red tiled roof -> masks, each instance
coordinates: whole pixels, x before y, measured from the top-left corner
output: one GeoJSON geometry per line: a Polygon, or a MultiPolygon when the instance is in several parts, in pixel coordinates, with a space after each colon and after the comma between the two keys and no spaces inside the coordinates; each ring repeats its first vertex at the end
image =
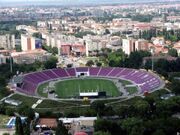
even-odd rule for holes
{"type": "Polygon", "coordinates": [[[39,123],[39,125],[43,126],[41,125],[46,125],[48,127],[57,127],[57,120],[53,118],[40,118],[39,123]]]}

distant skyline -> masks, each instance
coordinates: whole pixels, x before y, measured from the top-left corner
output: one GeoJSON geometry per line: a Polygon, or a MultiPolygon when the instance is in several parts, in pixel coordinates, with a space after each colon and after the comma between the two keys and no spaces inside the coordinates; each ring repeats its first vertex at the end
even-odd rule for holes
{"type": "MultiPolygon", "coordinates": [[[[48,2],[52,1],[57,2],[81,2],[83,3],[86,2],[84,3],[89,2],[98,2],[96,3],[103,2],[137,2],[135,1],[139,2],[143,2],[154,1],[174,1],[172,0],[0,0],[2,2],[22,2],[31,1],[36,2],[34,1],[39,2],[48,1],[46,2],[50,1],[48,2]]],[[[178,1],[180,0],[176,0],[178,1]]]]}
{"type": "Polygon", "coordinates": [[[179,2],[180,0],[0,0],[0,4],[1,6],[16,5],[75,5],[92,4],[117,4],[132,3],[136,3],[153,2],[162,2],[177,1],[179,2]]]}

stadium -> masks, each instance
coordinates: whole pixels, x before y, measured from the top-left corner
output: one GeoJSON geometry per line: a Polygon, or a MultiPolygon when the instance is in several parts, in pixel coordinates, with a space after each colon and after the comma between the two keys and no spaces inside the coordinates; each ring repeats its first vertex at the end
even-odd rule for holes
{"type": "Polygon", "coordinates": [[[149,93],[162,87],[163,87],[164,83],[157,75],[151,72],[148,72],[144,70],[140,70],[127,68],[109,67],[78,67],[76,68],[60,68],[52,69],[36,72],[21,75],[21,80],[16,85],[16,91],[30,96],[35,96],[49,98],[69,99],[72,98],[82,99],[87,98],[89,99],[94,98],[114,98],[123,96],[136,95],[141,95],[147,92],[149,93]]]}

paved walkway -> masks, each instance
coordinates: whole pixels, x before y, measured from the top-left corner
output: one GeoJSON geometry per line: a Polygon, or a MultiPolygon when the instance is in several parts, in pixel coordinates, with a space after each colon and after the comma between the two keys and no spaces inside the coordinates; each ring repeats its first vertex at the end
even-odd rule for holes
{"type": "Polygon", "coordinates": [[[122,93],[122,96],[128,96],[128,93],[120,81],[119,83],[119,80],[115,79],[117,80],[114,80],[115,85],[116,85],[120,93],[122,93]]]}
{"type": "Polygon", "coordinates": [[[39,99],[35,104],[33,104],[31,108],[34,109],[40,104],[41,104],[43,100],[39,99]]]}
{"type": "Polygon", "coordinates": [[[7,99],[8,98],[9,98],[15,94],[16,93],[13,93],[8,96],[1,99],[1,101],[3,101],[7,99]]]}

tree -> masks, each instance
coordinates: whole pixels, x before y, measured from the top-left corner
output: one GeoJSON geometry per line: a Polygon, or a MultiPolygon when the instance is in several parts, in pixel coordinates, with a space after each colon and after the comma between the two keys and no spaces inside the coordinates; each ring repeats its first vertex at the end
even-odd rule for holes
{"type": "Polygon", "coordinates": [[[170,62],[164,59],[159,59],[158,61],[154,63],[154,69],[160,74],[166,77],[167,76],[167,72],[169,72],[169,67],[170,69],[169,63],[170,62]]]}
{"type": "Polygon", "coordinates": [[[140,100],[138,101],[134,104],[135,111],[136,109],[137,113],[137,116],[139,114],[141,116],[146,115],[150,108],[149,109],[149,105],[147,101],[141,100],[143,101],[140,100]]]}
{"type": "Polygon", "coordinates": [[[130,18],[134,21],[145,22],[150,22],[152,20],[153,16],[151,15],[146,15],[138,14],[131,17],[133,18],[130,18]]]}
{"type": "Polygon", "coordinates": [[[52,49],[52,53],[53,55],[58,54],[58,48],[57,47],[53,47],[52,49]]]}
{"type": "Polygon", "coordinates": [[[5,86],[6,85],[6,81],[5,77],[1,76],[0,77],[0,86],[5,86]]]}
{"type": "Polygon", "coordinates": [[[99,101],[96,101],[91,104],[91,108],[95,110],[97,113],[97,114],[101,116],[104,112],[105,108],[105,104],[104,103],[99,101]]]}
{"type": "Polygon", "coordinates": [[[28,118],[26,119],[25,120],[23,124],[23,127],[24,135],[30,135],[30,119],[28,118]]]}
{"type": "Polygon", "coordinates": [[[22,49],[20,45],[16,45],[15,48],[16,51],[18,52],[22,52],[22,49]]]}
{"type": "Polygon", "coordinates": [[[24,105],[18,108],[18,113],[22,115],[26,116],[31,120],[33,120],[34,116],[34,112],[35,113],[33,109],[26,105],[24,105]]]}
{"type": "Polygon", "coordinates": [[[54,134],[59,135],[68,135],[68,131],[65,126],[64,126],[62,121],[58,121],[58,124],[56,129],[56,133],[54,134]]]}
{"type": "Polygon", "coordinates": [[[109,66],[113,67],[117,67],[122,66],[125,58],[125,53],[121,50],[123,49],[120,49],[116,51],[108,54],[108,56],[109,66]]]}
{"type": "Polygon", "coordinates": [[[102,63],[101,62],[97,62],[96,65],[97,67],[101,67],[102,65],[102,63]]]}
{"type": "Polygon", "coordinates": [[[174,35],[170,35],[169,38],[170,41],[175,42],[177,41],[178,37],[174,35]]]}
{"type": "Polygon", "coordinates": [[[56,57],[53,56],[49,58],[44,64],[45,69],[49,69],[56,68],[56,65],[58,61],[56,57]]]}
{"type": "Polygon", "coordinates": [[[35,34],[34,32],[32,36],[37,38],[42,39],[42,34],[40,32],[36,32],[35,34]]]}
{"type": "Polygon", "coordinates": [[[24,135],[22,122],[20,117],[18,115],[16,118],[15,124],[16,130],[15,134],[18,135],[24,135]]]}
{"type": "Polygon", "coordinates": [[[159,129],[155,131],[152,135],[165,135],[164,131],[161,129],[159,129]]]}
{"type": "Polygon", "coordinates": [[[92,60],[88,60],[86,64],[86,66],[91,67],[95,64],[94,63],[92,60]]]}
{"type": "Polygon", "coordinates": [[[134,51],[136,52],[131,52],[128,59],[126,59],[127,62],[127,66],[131,68],[136,68],[137,69],[141,67],[142,66],[142,62],[144,57],[147,57],[151,56],[151,53],[147,51],[134,51]]]}
{"type": "Polygon", "coordinates": [[[110,33],[109,29],[105,29],[105,35],[110,34],[110,33]]]}
{"type": "Polygon", "coordinates": [[[143,66],[146,70],[153,68],[152,67],[152,60],[151,59],[147,59],[143,66]]]}
{"type": "Polygon", "coordinates": [[[48,46],[44,44],[42,47],[42,49],[46,50],[48,52],[53,54],[54,55],[58,54],[58,49],[59,48],[55,47],[48,46]]]}
{"type": "Polygon", "coordinates": [[[83,38],[83,36],[90,35],[95,35],[95,33],[90,31],[85,31],[83,32],[79,32],[74,35],[75,37],[79,38],[83,38]]]}
{"type": "Polygon", "coordinates": [[[95,135],[112,135],[108,132],[98,131],[93,134],[95,135]]]}
{"type": "Polygon", "coordinates": [[[94,126],[95,132],[101,131],[102,132],[110,133],[112,135],[118,135],[122,134],[123,135],[124,133],[124,132],[121,127],[121,126],[118,122],[102,119],[98,119],[95,121],[95,125],[94,126]]]}
{"type": "Polygon", "coordinates": [[[136,135],[137,134],[142,135],[143,130],[141,129],[143,121],[141,118],[132,117],[130,118],[124,119],[121,124],[123,130],[124,129],[128,135],[136,135]]]}
{"type": "Polygon", "coordinates": [[[6,110],[5,114],[9,116],[14,116],[14,111],[16,111],[12,108],[6,108],[6,110]]]}
{"type": "Polygon", "coordinates": [[[178,54],[176,49],[172,48],[170,49],[168,49],[168,54],[173,57],[178,57],[178,54]]]}
{"type": "Polygon", "coordinates": [[[172,90],[175,94],[180,94],[180,84],[179,80],[174,80],[176,79],[172,80],[172,86],[171,84],[172,90]]]}
{"type": "Polygon", "coordinates": [[[67,68],[70,68],[74,65],[71,64],[67,64],[67,68]]]}
{"type": "Polygon", "coordinates": [[[8,133],[3,133],[3,135],[11,135],[8,133]]]}

